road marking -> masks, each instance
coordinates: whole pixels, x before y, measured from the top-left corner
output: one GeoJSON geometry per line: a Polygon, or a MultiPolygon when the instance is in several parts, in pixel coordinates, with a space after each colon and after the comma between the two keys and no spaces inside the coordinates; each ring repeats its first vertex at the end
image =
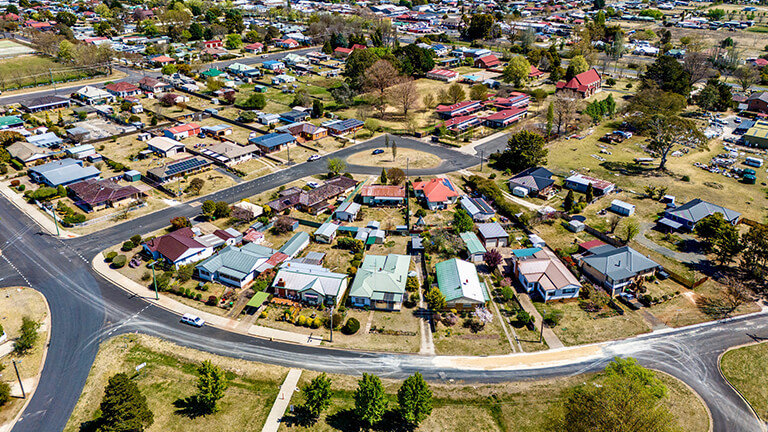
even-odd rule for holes
{"type": "Polygon", "coordinates": [[[32,285],[26,277],[5,255],[2,255],[2,258],[19,274],[26,283],[27,286],[31,288],[33,286],[32,285]]]}

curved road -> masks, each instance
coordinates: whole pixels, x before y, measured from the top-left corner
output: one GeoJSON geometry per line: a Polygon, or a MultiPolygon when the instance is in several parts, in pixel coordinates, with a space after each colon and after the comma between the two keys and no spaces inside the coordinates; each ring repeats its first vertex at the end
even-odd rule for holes
{"type": "MultiPolygon", "coordinates": [[[[178,344],[222,355],[275,364],[349,374],[372,372],[386,377],[403,378],[416,370],[433,380],[457,379],[476,382],[510,381],[571,375],[600,370],[615,356],[633,356],[645,365],[667,372],[689,384],[704,400],[712,413],[715,431],[760,431],[764,427],[718,373],[717,356],[729,347],[768,337],[768,314],[760,313],[727,321],[651,334],[601,345],[597,355],[557,366],[542,368],[519,367],[491,370],[473,366],[483,359],[465,359],[462,363],[451,358],[395,354],[355,352],[266,341],[210,327],[195,329],[179,324],[178,316],[155,306],[149,301],[133,296],[96,275],[90,267],[90,259],[105,248],[135,233],[142,233],[165,227],[172,215],[194,216],[199,210],[185,204],[126,222],[95,234],[70,240],[61,240],[41,233],[37,225],[7,201],[0,201],[0,247],[3,252],[0,262],[0,279],[3,285],[29,285],[43,292],[52,308],[52,338],[40,383],[21,419],[14,427],[13,432],[62,430],[79,397],[100,343],[111,336],[129,332],[140,332],[160,337],[178,344]]],[[[212,199],[234,201],[325,170],[325,161],[299,165],[217,193],[212,199]]],[[[399,147],[418,148],[438,155],[445,161],[438,169],[412,170],[411,175],[425,175],[471,167],[478,163],[478,158],[452,150],[396,137],[399,147]]],[[[337,152],[333,157],[345,157],[352,153],[382,145],[374,140],[337,152]]],[[[486,155],[506,142],[501,138],[482,145],[486,155]]],[[[350,167],[352,172],[369,175],[368,168],[357,170],[350,167]]]]}

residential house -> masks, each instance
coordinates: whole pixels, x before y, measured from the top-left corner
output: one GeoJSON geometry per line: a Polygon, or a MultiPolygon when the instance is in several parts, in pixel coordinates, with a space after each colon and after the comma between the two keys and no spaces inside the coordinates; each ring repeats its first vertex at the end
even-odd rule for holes
{"type": "Polygon", "coordinates": [[[555,181],[552,177],[553,173],[542,167],[531,167],[513,176],[508,182],[509,189],[514,194],[520,196],[526,196],[537,197],[547,199],[551,194],[555,181]]]}
{"type": "Polygon", "coordinates": [[[27,137],[27,141],[33,144],[38,147],[49,148],[57,148],[63,144],[63,139],[58,136],[52,132],[46,132],[41,134],[35,135],[31,135],[27,137]]]}
{"type": "Polygon", "coordinates": [[[185,152],[185,147],[183,143],[164,136],[162,137],[156,137],[150,138],[147,142],[148,150],[162,157],[169,157],[174,156],[178,153],[185,152]]]}
{"type": "Polygon", "coordinates": [[[206,246],[196,240],[196,236],[192,229],[185,227],[155,238],[143,243],[143,250],[154,259],[163,259],[177,268],[209,257],[213,254],[213,247],[206,246]]]}
{"type": "Polygon", "coordinates": [[[758,92],[754,92],[748,96],[746,101],[749,111],[763,113],[768,113],[768,92],[764,91],[760,91],[758,92]]]}
{"type": "Polygon", "coordinates": [[[163,130],[165,137],[179,141],[189,137],[195,136],[201,132],[201,128],[198,124],[194,123],[186,123],[163,130]]]}
{"type": "Polygon", "coordinates": [[[448,205],[456,203],[461,194],[459,190],[449,178],[435,178],[427,181],[414,182],[413,186],[416,197],[422,199],[430,210],[445,209],[448,205]]]}
{"type": "Polygon", "coordinates": [[[277,251],[286,256],[285,260],[286,259],[291,259],[295,257],[310,244],[310,237],[308,233],[302,231],[296,233],[277,251]]]}
{"type": "Polygon", "coordinates": [[[279,40],[275,41],[275,46],[286,49],[294,49],[299,47],[300,46],[299,42],[293,39],[288,38],[288,39],[279,40]]]}
{"type": "Polygon", "coordinates": [[[208,157],[214,161],[228,166],[232,166],[252,159],[258,152],[258,148],[253,144],[245,146],[236,145],[230,142],[220,142],[222,143],[215,144],[202,150],[201,152],[204,156],[208,157]]]}
{"type": "Polygon", "coordinates": [[[276,251],[253,243],[249,243],[241,247],[231,246],[226,247],[204,261],[196,265],[196,276],[200,279],[207,281],[218,282],[227,285],[243,288],[249,285],[256,275],[256,269],[270,258],[276,251]]]}
{"type": "Polygon", "coordinates": [[[263,44],[259,42],[255,42],[255,43],[250,44],[243,47],[243,50],[248,53],[260,53],[264,50],[264,46],[263,44]]]}
{"type": "Polygon", "coordinates": [[[484,121],[476,115],[467,115],[465,116],[458,116],[450,118],[438,125],[438,130],[435,131],[438,132],[440,127],[444,127],[450,131],[463,131],[472,127],[480,126],[484,121]]]}
{"type": "Polygon", "coordinates": [[[501,62],[494,54],[490,54],[485,56],[479,57],[474,60],[474,67],[479,68],[488,69],[500,66],[501,62]]]}
{"type": "Polygon", "coordinates": [[[737,224],[742,214],[719,205],[715,204],[697,198],[678,207],[666,209],[664,216],[657,222],[668,229],[677,230],[683,228],[688,231],[693,231],[697,223],[703,219],[716,213],[720,213],[724,219],[733,225],[737,224]]]}
{"type": "Polygon", "coordinates": [[[42,165],[31,167],[28,171],[30,177],[34,182],[44,184],[51,187],[56,187],[60,185],[67,186],[74,183],[85,180],[99,177],[101,173],[95,166],[84,166],[82,161],[68,158],[47,163],[42,165]]]}
{"type": "Polygon", "coordinates": [[[296,143],[296,138],[290,134],[286,133],[272,133],[258,137],[250,138],[248,141],[257,146],[265,153],[277,152],[282,150],[288,146],[296,143]]]}
{"type": "Polygon", "coordinates": [[[478,263],[482,262],[487,251],[483,244],[474,232],[469,231],[467,232],[460,233],[461,238],[464,242],[466,246],[468,255],[468,260],[474,263],[478,263]]]}
{"type": "Polygon", "coordinates": [[[18,141],[8,146],[6,149],[10,157],[25,165],[44,160],[52,157],[51,151],[38,147],[31,143],[24,141],[18,141]]]}
{"type": "Polygon", "coordinates": [[[278,132],[285,132],[289,133],[293,136],[299,138],[303,141],[311,141],[324,138],[328,135],[328,129],[306,122],[301,122],[279,127],[275,130],[278,132]]]}
{"type": "Polygon", "coordinates": [[[268,113],[258,113],[257,118],[258,122],[262,124],[267,126],[272,124],[279,123],[280,121],[280,117],[278,114],[268,113]]]}
{"type": "Polygon", "coordinates": [[[276,212],[280,212],[295,207],[302,211],[314,214],[318,214],[329,208],[332,200],[340,196],[351,192],[357,184],[355,180],[340,176],[334,178],[326,181],[318,187],[309,191],[294,187],[279,192],[279,197],[266,204],[276,212]]]}
{"type": "Polygon", "coordinates": [[[426,73],[426,78],[437,80],[445,82],[450,82],[454,81],[458,79],[460,75],[458,72],[450,70],[442,69],[434,69],[426,73]]]}
{"type": "Polygon", "coordinates": [[[92,86],[85,86],[74,93],[73,97],[80,100],[86,104],[90,105],[94,105],[114,102],[115,98],[111,93],[92,86]]]}
{"type": "Polygon", "coordinates": [[[301,122],[306,120],[310,117],[309,113],[304,111],[300,111],[294,108],[293,110],[286,112],[280,114],[280,120],[286,123],[291,124],[301,122]]]}
{"type": "Polygon", "coordinates": [[[77,159],[84,159],[97,153],[93,145],[89,144],[84,144],[68,148],[65,151],[66,154],[71,157],[77,159]]]}
{"type": "Polygon", "coordinates": [[[152,77],[146,76],[139,80],[138,83],[140,89],[146,92],[153,93],[160,93],[170,91],[173,87],[172,85],[152,77]]]}
{"type": "Polygon", "coordinates": [[[580,94],[582,98],[587,98],[600,91],[602,86],[602,79],[599,73],[596,69],[592,68],[592,69],[577,75],[567,82],[561,81],[556,84],[557,91],[565,90],[569,90],[580,94]]]}
{"type": "Polygon", "coordinates": [[[320,243],[331,244],[335,238],[339,225],[330,222],[326,222],[316,229],[314,233],[314,238],[316,242],[320,243]]]}
{"type": "Polygon", "coordinates": [[[273,72],[283,70],[285,69],[285,65],[283,62],[274,60],[269,60],[262,63],[262,67],[273,72]]]}
{"type": "Polygon", "coordinates": [[[217,137],[221,137],[231,135],[234,131],[233,126],[226,124],[219,124],[211,126],[201,126],[201,132],[208,136],[217,137]]]}
{"type": "Polygon", "coordinates": [[[437,263],[435,267],[438,287],[440,291],[446,299],[446,309],[455,309],[460,311],[471,310],[478,306],[483,307],[490,299],[485,284],[481,282],[478,276],[476,266],[469,262],[455,258],[450,260],[437,263]]]}
{"type": "Polygon", "coordinates": [[[483,125],[494,128],[504,128],[526,117],[528,112],[527,106],[522,108],[513,108],[497,112],[483,118],[483,125]]]}
{"type": "Polygon", "coordinates": [[[158,56],[151,57],[148,62],[152,63],[155,67],[161,67],[167,64],[174,64],[177,60],[173,58],[165,55],[156,55],[158,56]]]}
{"type": "Polygon", "coordinates": [[[123,98],[130,96],[135,96],[141,93],[140,88],[130,83],[126,82],[116,82],[105,85],[105,90],[114,95],[118,97],[123,98]]]}
{"type": "Polygon", "coordinates": [[[360,196],[363,204],[370,205],[385,205],[390,206],[403,204],[405,200],[405,186],[389,185],[366,185],[361,188],[359,196],[360,196]]]}
{"type": "Polygon", "coordinates": [[[338,220],[350,222],[354,221],[361,209],[361,205],[352,201],[346,201],[339,206],[334,213],[334,218],[338,220]]]}
{"type": "Polygon", "coordinates": [[[493,222],[491,223],[485,223],[477,224],[478,233],[483,245],[487,248],[507,247],[509,243],[509,235],[503,227],[497,222],[493,222]]]}
{"type": "Polygon", "coordinates": [[[24,124],[24,120],[18,116],[14,115],[7,116],[0,116],[0,130],[14,129],[19,128],[23,128],[24,124]]]}
{"type": "Polygon", "coordinates": [[[241,243],[243,239],[243,234],[234,228],[219,229],[214,231],[213,235],[224,241],[225,244],[229,246],[235,245],[241,243]]]}
{"type": "Polygon", "coordinates": [[[141,191],[133,186],[124,186],[112,180],[99,180],[93,178],[72,184],[68,187],[75,205],[87,212],[91,212],[102,208],[111,207],[118,207],[132,202],[139,198],[141,191]]]}
{"type": "Polygon", "coordinates": [[[70,99],[65,97],[52,95],[53,96],[44,96],[35,98],[21,103],[21,107],[25,112],[30,113],[68,108],[70,107],[70,99]]]}
{"type": "Polygon", "coordinates": [[[436,109],[437,114],[442,118],[446,119],[458,116],[463,116],[472,114],[482,109],[482,101],[465,101],[451,105],[438,105],[436,109]]]}
{"type": "Polygon", "coordinates": [[[405,287],[411,260],[409,256],[391,254],[386,256],[372,255],[366,255],[356,274],[353,282],[350,288],[349,295],[350,302],[353,307],[363,307],[391,311],[401,311],[403,301],[406,294],[405,287]]]}
{"type": "Polygon", "coordinates": [[[536,67],[537,66],[531,65],[530,70],[528,77],[529,79],[534,80],[543,77],[544,73],[544,72],[540,70],[536,67]]]}
{"type": "Polygon", "coordinates": [[[212,161],[200,156],[191,156],[187,158],[180,159],[168,164],[148,170],[147,177],[159,183],[164,183],[174,179],[199,172],[210,167],[212,161]]]}
{"type": "Polygon", "coordinates": [[[302,64],[305,65],[309,64],[309,58],[293,53],[289,53],[282,59],[285,64],[289,66],[294,66],[302,64]]]}
{"type": "Polygon", "coordinates": [[[573,190],[577,192],[585,193],[591,184],[594,191],[595,196],[605,195],[614,191],[615,187],[614,183],[577,173],[569,177],[565,181],[565,188],[573,190]]]}
{"type": "Polygon", "coordinates": [[[526,291],[530,293],[535,292],[545,301],[578,298],[581,285],[579,281],[556,255],[548,248],[535,247],[526,249],[517,249],[512,251],[513,273],[526,291]]]}
{"type": "Polygon", "coordinates": [[[274,279],[272,286],[276,296],[300,301],[312,305],[338,305],[348,287],[347,274],[335,273],[318,265],[289,261],[281,265],[274,279]]]}
{"type": "Polygon", "coordinates": [[[257,70],[257,69],[252,66],[240,63],[234,63],[226,67],[227,71],[232,74],[238,76],[245,76],[247,72],[257,70]]]}
{"type": "Polygon", "coordinates": [[[484,222],[490,220],[495,216],[495,212],[491,206],[483,199],[479,197],[474,198],[467,196],[463,196],[460,200],[460,205],[472,218],[476,222],[484,222]]]}
{"type": "Polygon", "coordinates": [[[345,58],[349,56],[352,52],[353,50],[349,48],[342,47],[338,47],[334,49],[334,57],[341,58],[345,58]]]}
{"type": "Polygon", "coordinates": [[[296,77],[290,75],[284,74],[280,74],[276,76],[274,76],[271,80],[271,84],[276,86],[278,85],[292,83],[296,81],[296,77]]]}
{"type": "Polygon", "coordinates": [[[609,245],[591,249],[589,255],[581,258],[579,262],[583,273],[602,285],[611,296],[619,294],[627,286],[661,269],[661,265],[653,261],[642,254],[627,246],[616,248],[609,245]]]}
{"type": "Polygon", "coordinates": [[[336,136],[343,136],[350,133],[353,133],[363,128],[364,122],[356,119],[347,119],[345,120],[338,120],[330,122],[323,123],[322,126],[326,127],[329,131],[331,135],[336,136]]]}
{"type": "Polygon", "coordinates": [[[489,99],[485,104],[490,105],[499,110],[505,110],[517,108],[523,108],[528,107],[530,100],[530,96],[527,94],[519,92],[511,92],[508,97],[496,97],[489,99]]]}
{"type": "Polygon", "coordinates": [[[209,41],[204,41],[203,44],[205,48],[223,48],[225,43],[221,40],[211,40],[209,41]]]}

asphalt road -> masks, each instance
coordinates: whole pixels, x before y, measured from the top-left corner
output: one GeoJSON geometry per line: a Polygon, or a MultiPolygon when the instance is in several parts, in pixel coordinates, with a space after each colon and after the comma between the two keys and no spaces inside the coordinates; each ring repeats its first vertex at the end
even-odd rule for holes
{"type": "MultiPolygon", "coordinates": [[[[573,375],[602,369],[614,356],[634,356],[643,364],[669,373],[683,380],[701,395],[712,413],[715,431],[757,431],[763,428],[739,397],[720,376],[717,366],[717,356],[729,347],[768,337],[768,314],[758,314],[723,322],[647,335],[606,344],[599,357],[546,368],[517,368],[505,370],[485,370],[473,367],[449,367],[442,358],[413,355],[355,352],[266,341],[209,327],[197,329],[179,324],[178,316],[152,305],[150,301],[129,294],[94,274],[88,262],[96,253],[134,233],[141,233],[165,226],[171,215],[194,215],[199,209],[184,205],[129,221],[92,235],[64,241],[41,233],[36,224],[5,200],[0,200],[0,247],[4,253],[0,261],[0,281],[5,285],[29,285],[41,291],[48,299],[52,315],[52,336],[46,363],[38,389],[13,432],[57,431],[63,428],[79,396],[100,343],[111,336],[132,332],[146,333],[186,346],[217,354],[279,365],[350,374],[370,372],[386,377],[402,378],[418,370],[430,380],[463,380],[476,383],[523,380],[573,375]]],[[[296,166],[219,192],[214,199],[236,200],[324,170],[323,160],[296,166]]],[[[399,148],[410,147],[433,151],[443,159],[443,166],[425,172],[465,168],[476,164],[479,159],[450,149],[396,137],[399,148]]],[[[381,146],[379,140],[342,150],[336,157],[381,146]]],[[[505,144],[502,138],[480,146],[486,153],[505,144]]]]}

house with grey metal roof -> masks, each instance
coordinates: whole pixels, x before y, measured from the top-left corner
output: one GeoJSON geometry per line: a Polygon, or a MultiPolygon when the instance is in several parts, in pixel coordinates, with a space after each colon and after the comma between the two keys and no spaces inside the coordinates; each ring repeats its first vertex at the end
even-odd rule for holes
{"type": "Polygon", "coordinates": [[[719,213],[731,224],[736,225],[742,214],[719,205],[710,203],[697,198],[687,203],[675,208],[671,208],[665,211],[664,217],[659,220],[658,224],[673,230],[684,229],[689,231],[693,230],[698,222],[708,216],[719,213]]]}
{"type": "Polygon", "coordinates": [[[277,296],[299,301],[313,305],[336,305],[345,293],[348,285],[347,274],[335,273],[321,266],[293,261],[287,261],[281,265],[274,279],[272,286],[277,296]]]}
{"type": "Polygon", "coordinates": [[[441,262],[436,265],[436,271],[438,287],[441,293],[445,296],[447,309],[455,309],[460,310],[473,309],[477,306],[481,306],[490,300],[485,284],[480,281],[475,265],[466,261],[454,258],[450,260],[441,262]]]}
{"type": "Polygon", "coordinates": [[[411,259],[404,255],[390,254],[386,256],[374,255],[366,255],[364,260],[357,272],[350,288],[349,296],[352,306],[359,307],[366,307],[390,311],[401,311],[403,299],[406,294],[405,287],[411,259]]]}
{"type": "Polygon", "coordinates": [[[257,267],[268,260],[272,255],[272,250],[262,250],[254,248],[249,245],[241,248],[233,246],[226,247],[214,255],[196,265],[195,269],[198,277],[203,280],[219,282],[226,285],[235,286],[242,288],[248,285],[255,277],[257,267]]]}
{"type": "Polygon", "coordinates": [[[474,232],[463,232],[465,233],[460,233],[460,237],[464,242],[467,248],[468,256],[469,261],[476,263],[482,262],[484,256],[487,251],[483,244],[474,232]]]}
{"type": "Polygon", "coordinates": [[[476,198],[465,196],[460,199],[460,205],[472,218],[476,222],[483,222],[491,220],[495,216],[495,212],[491,206],[482,198],[476,198]]]}
{"type": "Polygon", "coordinates": [[[33,181],[44,184],[48,186],[55,187],[62,185],[66,186],[84,180],[99,177],[101,173],[96,167],[90,166],[84,167],[82,161],[71,159],[64,159],[29,168],[29,175],[33,181]]]}
{"type": "Polygon", "coordinates": [[[286,255],[290,258],[294,258],[296,256],[305,248],[309,245],[310,241],[310,237],[308,233],[301,231],[303,232],[298,232],[285,243],[278,251],[286,255]]]}
{"type": "Polygon", "coordinates": [[[314,233],[314,238],[316,242],[329,244],[332,243],[335,238],[339,225],[330,222],[326,222],[321,225],[314,233]]]}
{"type": "Polygon", "coordinates": [[[348,201],[341,204],[334,213],[334,218],[338,220],[346,221],[350,222],[354,221],[358,214],[361,208],[361,205],[352,201],[348,201]]]}
{"type": "Polygon", "coordinates": [[[504,247],[508,246],[509,235],[503,227],[497,222],[487,223],[478,224],[477,226],[479,237],[486,249],[487,248],[504,247]]]}
{"type": "Polygon", "coordinates": [[[508,182],[509,189],[514,192],[516,188],[519,188],[517,194],[521,195],[537,197],[546,197],[556,181],[552,180],[553,173],[542,167],[531,167],[513,176],[508,182]]]}
{"type": "Polygon", "coordinates": [[[621,293],[625,287],[654,272],[662,269],[661,265],[657,263],[628,246],[617,248],[609,245],[605,245],[590,250],[590,255],[581,258],[580,265],[583,273],[603,286],[612,296],[621,293]]]}

